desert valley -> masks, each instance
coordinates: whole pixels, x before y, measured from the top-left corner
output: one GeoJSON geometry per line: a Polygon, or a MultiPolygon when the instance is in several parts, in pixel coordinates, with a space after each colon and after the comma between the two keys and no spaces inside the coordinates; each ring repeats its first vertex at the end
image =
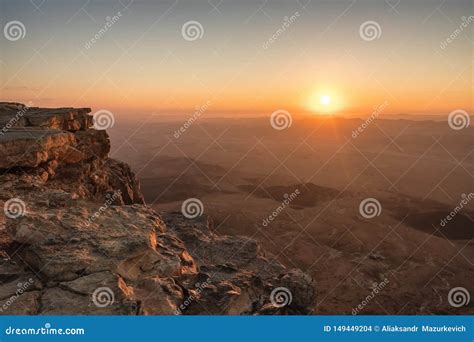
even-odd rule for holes
{"type": "MultiPolygon", "coordinates": [[[[454,286],[462,286],[473,290],[474,270],[473,222],[474,214],[474,201],[470,202],[445,226],[442,222],[466,196],[472,197],[474,164],[472,145],[474,130],[472,126],[460,131],[452,130],[444,120],[377,119],[359,134],[353,134],[365,121],[361,119],[350,119],[319,116],[294,120],[291,127],[280,131],[272,128],[268,117],[235,119],[225,118],[199,119],[177,138],[174,134],[188,120],[160,120],[156,117],[134,123],[122,122],[110,130],[112,142],[112,156],[130,164],[140,180],[146,203],[159,212],[179,211],[185,199],[196,198],[202,201],[205,214],[212,217],[216,231],[222,234],[243,235],[257,239],[274,258],[289,267],[299,267],[316,280],[317,299],[313,308],[313,314],[347,314],[370,294],[373,288],[387,279],[389,285],[364,308],[363,314],[382,314],[461,313],[447,303],[447,292],[454,286]],[[366,198],[374,198],[381,204],[372,218],[361,217],[360,204],[366,198]],[[292,194],[288,206],[283,203],[292,194]]],[[[472,312],[473,307],[464,307],[462,313],[472,312]]]]}

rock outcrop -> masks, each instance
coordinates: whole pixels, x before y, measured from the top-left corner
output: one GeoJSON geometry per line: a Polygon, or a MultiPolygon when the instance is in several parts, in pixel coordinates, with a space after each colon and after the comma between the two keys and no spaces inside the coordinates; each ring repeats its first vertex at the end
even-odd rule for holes
{"type": "Polygon", "coordinates": [[[138,182],[127,164],[108,158],[110,143],[106,131],[93,129],[93,120],[87,108],[41,109],[14,103],[0,103],[0,161],[0,251],[2,259],[0,266],[0,314],[84,314],[91,315],[112,314],[117,315],[200,314],[308,314],[315,301],[314,286],[311,278],[299,270],[289,270],[265,255],[256,242],[248,238],[215,235],[210,217],[187,219],[179,213],[158,214],[144,204],[138,182]]]}

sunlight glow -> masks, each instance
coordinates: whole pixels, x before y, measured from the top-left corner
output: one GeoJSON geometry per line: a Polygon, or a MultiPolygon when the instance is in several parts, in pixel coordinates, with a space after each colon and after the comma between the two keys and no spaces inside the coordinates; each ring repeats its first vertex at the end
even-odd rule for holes
{"type": "Polygon", "coordinates": [[[322,95],[320,98],[320,103],[325,106],[327,106],[331,103],[331,99],[330,96],[326,95],[322,95]]]}
{"type": "Polygon", "coordinates": [[[341,110],[343,106],[342,99],[333,91],[335,90],[324,87],[324,88],[312,91],[306,99],[306,108],[315,113],[316,114],[331,115],[336,113],[341,110]]]}

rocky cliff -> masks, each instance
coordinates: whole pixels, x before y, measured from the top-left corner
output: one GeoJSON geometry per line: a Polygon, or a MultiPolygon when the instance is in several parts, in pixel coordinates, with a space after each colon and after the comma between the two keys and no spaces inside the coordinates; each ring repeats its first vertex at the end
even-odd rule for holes
{"type": "Polygon", "coordinates": [[[145,205],[137,180],[127,164],[108,158],[110,144],[107,132],[93,128],[93,119],[88,108],[69,108],[47,109],[31,107],[16,103],[0,103],[0,207],[0,251],[2,259],[0,266],[0,314],[117,314],[121,315],[162,314],[308,314],[315,301],[314,286],[311,278],[299,270],[286,268],[263,252],[253,239],[216,235],[213,231],[212,219],[202,216],[196,219],[187,219],[179,213],[158,214],[145,205]]]}

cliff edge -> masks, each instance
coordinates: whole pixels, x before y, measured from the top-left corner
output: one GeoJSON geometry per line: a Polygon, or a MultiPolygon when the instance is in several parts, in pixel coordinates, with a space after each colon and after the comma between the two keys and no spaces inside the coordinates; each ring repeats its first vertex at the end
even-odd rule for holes
{"type": "Polygon", "coordinates": [[[248,238],[217,235],[213,230],[212,220],[204,216],[191,220],[178,213],[158,214],[145,205],[138,181],[128,165],[108,157],[110,143],[106,131],[94,129],[90,108],[36,108],[17,103],[0,103],[0,248],[0,314],[67,315],[218,314],[308,314],[315,303],[314,281],[300,270],[286,268],[263,252],[255,241],[248,238]]]}

